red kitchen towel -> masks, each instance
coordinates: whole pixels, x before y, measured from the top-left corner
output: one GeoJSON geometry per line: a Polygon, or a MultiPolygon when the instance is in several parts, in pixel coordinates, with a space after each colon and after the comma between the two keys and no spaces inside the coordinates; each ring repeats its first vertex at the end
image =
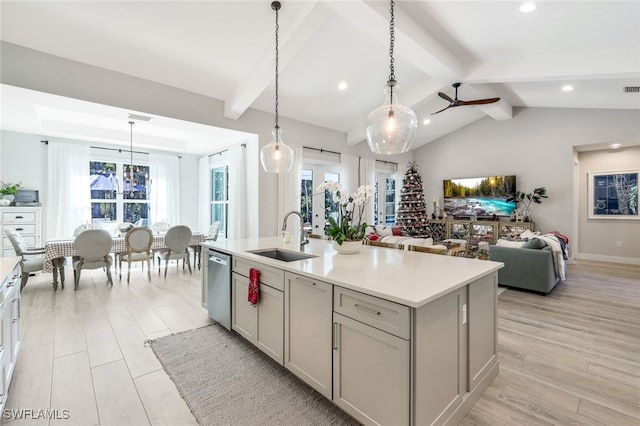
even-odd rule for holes
{"type": "Polygon", "coordinates": [[[249,275],[250,275],[248,291],[248,299],[249,303],[253,304],[257,304],[259,299],[259,290],[260,272],[258,269],[250,268],[249,275]]]}

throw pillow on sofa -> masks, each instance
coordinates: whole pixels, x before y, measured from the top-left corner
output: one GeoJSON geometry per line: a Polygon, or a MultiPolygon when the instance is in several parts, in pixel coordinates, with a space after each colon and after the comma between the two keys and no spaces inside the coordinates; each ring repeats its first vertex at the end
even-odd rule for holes
{"type": "Polygon", "coordinates": [[[544,248],[547,244],[542,240],[537,238],[533,238],[529,240],[522,246],[522,248],[535,249],[540,249],[544,248]]]}
{"type": "Polygon", "coordinates": [[[498,239],[497,243],[495,244],[498,246],[510,247],[515,248],[521,248],[525,243],[525,241],[510,241],[503,239],[498,239]]]}

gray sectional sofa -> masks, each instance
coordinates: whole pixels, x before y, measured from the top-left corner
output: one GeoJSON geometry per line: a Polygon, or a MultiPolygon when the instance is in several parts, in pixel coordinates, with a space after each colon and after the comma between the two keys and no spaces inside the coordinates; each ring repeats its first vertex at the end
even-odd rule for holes
{"type": "Polygon", "coordinates": [[[503,262],[505,267],[498,271],[498,283],[504,286],[527,290],[547,295],[560,280],[555,271],[553,261],[551,248],[546,246],[542,248],[519,248],[499,246],[490,246],[490,252],[489,259],[495,261],[503,262]]]}

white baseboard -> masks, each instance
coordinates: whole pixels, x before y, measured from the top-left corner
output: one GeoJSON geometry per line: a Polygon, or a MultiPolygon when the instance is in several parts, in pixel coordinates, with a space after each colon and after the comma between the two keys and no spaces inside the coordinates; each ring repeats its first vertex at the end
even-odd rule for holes
{"type": "Polygon", "coordinates": [[[616,263],[636,265],[640,265],[640,258],[636,258],[613,256],[600,255],[594,254],[583,253],[579,253],[575,255],[575,259],[580,259],[598,261],[616,263]]]}

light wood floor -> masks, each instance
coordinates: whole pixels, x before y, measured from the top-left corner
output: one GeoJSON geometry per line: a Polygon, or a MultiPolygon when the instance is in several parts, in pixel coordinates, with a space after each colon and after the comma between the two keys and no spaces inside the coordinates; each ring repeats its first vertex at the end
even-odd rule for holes
{"type": "MultiPolygon", "coordinates": [[[[22,294],[22,345],[5,409],[46,409],[69,410],[69,420],[50,421],[44,420],[21,421],[2,418],[3,424],[128,425],[196,424],[188,408],[144,340],[199,327],[210,323],[206,311],[200,307],[200,273],[197,269],[191,276],[174,265],[165,279],[154,273],[150,283],[139,269],[133,273],[130,285],[114,276],[114,288],[108,288],[103,270],[85,271],[78,292],[73,292],[72,273],[68,271],[69,282],[63,291],[52,292],[50,273],[31,278],[22,294]]],[[[568,280],[560,284],[547,297],[509,289],[499,297],[499,346],[500,374],[461,424],[466,425],[638,425],[640,421],[640,267],[591,262],[579,262],[568,266],[568,280]]]]}

